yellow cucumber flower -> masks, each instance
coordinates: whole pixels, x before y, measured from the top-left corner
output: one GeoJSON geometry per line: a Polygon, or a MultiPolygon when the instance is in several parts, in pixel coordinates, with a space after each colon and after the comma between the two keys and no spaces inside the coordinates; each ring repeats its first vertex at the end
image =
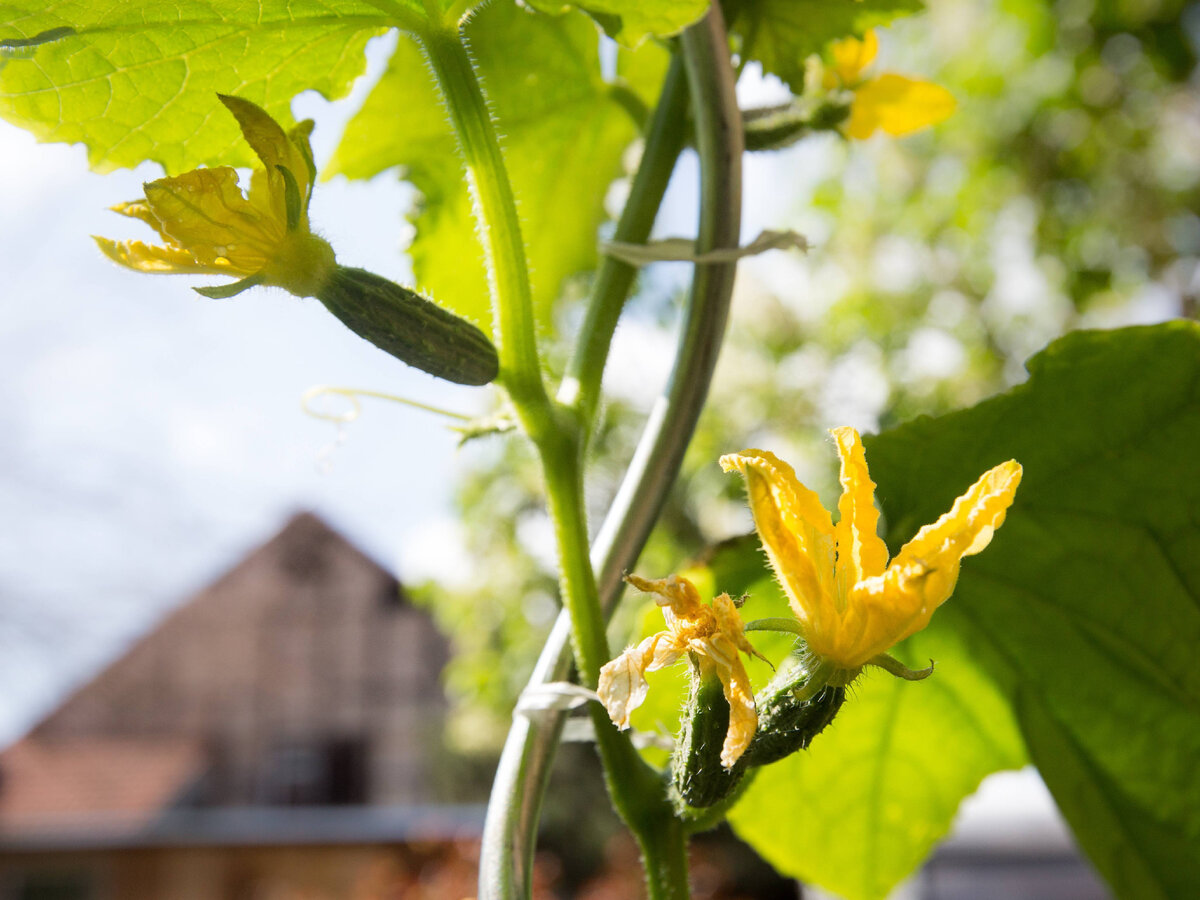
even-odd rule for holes
{"type": "Polygon", "coordinates": [[[832,65],[825,70],[824,86],[828,89],[844,88],[853,92],[850,116],[844,127],[845,135],[855,139],[866,139],[879,129],[892,136],[903,136],[945,120],[955,111],[956,101],[949,91],[936,84],[888,72],[872,78],[863,78],[863,72],[874,60],[878,51],[878,39],[873,29],[869,30],[861,41],[852,37],[833,42],[831,47],[832,65]]]}
{"type": "Polygon", "coordinates": [[[237,121],[245,139],[263,165],[252,173],[247,194],[240,189],[234,167],[203,168],[144,184],[145,198],[113,207],[116,212],[146,222],[161,236],[162,245],[94,237],[101,250],[115,262],[139,272],[155,274],[222,274],[240,278],[232,284],[194,289],[209,298],[229,298],[255,285],[278,286],[300,297],[315,297],[349,329],[396,358],[437,377],[465,385],[484,385],[498,377],[499,355],[487,335],[474,325],[412,290],[367,271],[338,265],[331,245],[310,231],[308,210],[316,174],[309,139],[313,125],[309,119],[287,132],[257,105],[237,97],[217,95],[237,121]]]}
{"type": "Polygon", "coordinates": [[[739,470],[746,478],[750,505],[763,547],[799,621],[799,631],[815,661],[831,673],[828,683],[843,684],[854,678],[864,664],[873,663],[898,672],[903,668],[884,655],[891,646],[927,626],[933,613],[953,592],[963,557],[982,552],[1004,520],[1022,476],[1022,467],[1012,459],[986,472],[934,523],[921,528],[889,564],[887,547],[877,533],[878,514],[861,439],[853,427],[832,428],[841,463],[840,480],[843,490],[836,527],[815,493],[797,481],[793,468],[767,451],[752,449],[720,458],[724,471],[739,470]]]}
{"type": "Polygon", "coordinates": [[[714,597],[711,606],[703,604],[694,585],[687,579],[674,575],[658,580],[648,580],[629,574],[625,580],[642,591],[655,594],[657,604],[662,607],[667,628],[630,647],[600,670],[598,695],[614,723],[622,729],[629,728],[629,714],[644,702],[649,688],[644,673],[670,666],[688,652],[699,668],[701,677],[715,675],[720,681],[730,708],[729,725],[722,748],[721,765],[730,769],[748,746],[758,726],[751,683],[737,651],[759,655],[743,634],[743,623],[736,607],[727,593],[714,597]]]}
{"type": "Polygon", "coordinates": [[[221,102],[232,113],[263,167],[252,172],[248,194],[239,189],[237,171],[231,167],[203,168],[144,184],[145,198],[114,206],[114,212],[141,220],[156,230],[164,243],[157,246],[137,241],[118,242],[95,236],[101,251],[119,264],[141,272],[159,274],[197,273],[239,276],[241,280],[228,286],[195,289],[208,297],[228,297],[257,284],[278,286],[300,296],[314,296],[327,282],[335,266],[334,252],[327,242],[309,231],[308,207],[316,172],[308,139],[314,124],[309,119],[287,132],[261,108],[241,98],[219,95],[221,102]]]}

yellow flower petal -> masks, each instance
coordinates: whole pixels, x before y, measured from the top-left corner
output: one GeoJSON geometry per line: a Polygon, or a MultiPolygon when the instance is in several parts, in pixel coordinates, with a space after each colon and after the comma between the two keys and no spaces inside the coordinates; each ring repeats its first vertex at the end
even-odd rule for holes
{"type": "Polygon", "coordinates": [[[729,725],[722,746],[721,763],[728,770],[738,761],[752,741],[757,729],[757,716],[752,689],[744,667],[740,660],[728,675],[722,678],[724,693],[730,709],[729,725]]]}
{"type": "Polygon", "coordinates": [[[684,635],[668,631],[661,632],[654,636],[656,640],[647,659],[645,671],[657,671],[674,664],[689,648],[689,639],[684,635]]]}
{"type": "Polygon", "coordinates": [[[722,763],[727,769],[733,765],[749,745],[757,726],[752,687],[739,654],[739,650],[757,654],[744,635],[744,624],[733,602],[726,593],[714,598],[711,606],[703,604],[694,585],[686,579],[675,575],[655,581],[628,574],[625,579],[637,588],[656,595],[656,601],[662,608],[669,629],[647,638],[601,668],[597,692],[611,719],[621,728],[629,727],[629,714],[644,701],[648,688],[644,674],[672,664],[689,651],[701,669],[701,678],[715,673],[720,680],[730,709],[730,720],[722,750],[722,763]]]}
{"type": "Polygon", "coordinates": [[[730,711],[729,726],[722,746],[721,763],[727,769],[732,767],[748,747],[757,729],[757,716],[752,687],[743,663],[738,654],[739,650],[766,659],[744,637],[744,624],[736,607],[727,593],[713,598],[712,609],[719,629],[710,642],[709,656],[713,661],[717,676],[721,680],[730,711]]]}
{"type": "Polygon", "coordinates": [[[125,216],[137,219],[148,225],[156,231],[164,241],[171,241],[170,237],[163,230],[161,223],[150,209],[148,204],[143,198],[109,207],[111,210],[125,216]]]}
{"type": "Polygon", "coordinates": [[[770,663],[746,638],[744,634],[744,624],[737,607],[727,593],[723,593],[713,598],[711,609],[716,620],[718,632],[729,637],[733,642],[737,650],[741,651],[770,663]]]}
{"type": "Polygon", "coordinates": [[[310,172],[308,162],[297,145],[297,141],[307,141],[312,129],[312,122],[307,120],[287,133],[266,111],[244,98],[227,95],[218,95],[221,101],[237,120],[245,139],[262,162],[267,171],[274,172],[279,165],[289,169],[304,194],[310,182],[310,172]]]}
{"type": "Polygon", "coordinates": [[[93,237],[100,249],[112,260],[126,267],[140,272],[154,274],[208,274],[213,273],[226,274],[228,266],[200,263],[189,253],[181,248],[170,246],[152,246],[139,241],[117,242],[98,236],[93,237]]]}
{"type": "Polygon", "coordinates": [[[297,184],[305,209],[312,184],[312,162],[311,151],[305,152],[312,127],[311,121],[305,121],[288,133],[264,110],[248,100],[230,95],[218,95],[221,101],[237,120],[245,139],[264,165],[265,180],[269,187],[264,193],[252,183],[250,197],[257,204],[269,203],[274,217],[282,222],[286,216],[285,199],[282,176],[277,169],[281,166],[287,168],[297,184]]]}
{"type": "Polygon", "coordinates": [[[878,39],[874,29],[867,31],[862,40],[852,37],[832,42],[831,51],[833,62],[833,71],[842,86],[851,87],[858,82],[861,74],[874,60],[878,52],[878,39]]]}
{"type": "Polygon", "coordinates": [[[740,468],[749,478],[756,469],[767,486],[758,496],[751,490],[751,506],[763,544],[797,616],[810,654],[830,668],[838,683],[848,683],[863,665],[880,656],[896,643],[926,626],[935,610],[949,598],[955,586],[962,557],[982,551],[1003,521],[1021,479],[1021,466],[1013,460],[987,471],[937,522],[922,528],[888,565],[886,545],[876,534],[878,515],[873,503],[873,488],[859,435],[851,428],[832,429],[841,459],[842,497],[836,535],[836,563],[813,536],[826,534],[809,519],[782,514],[788,503],[815,502],[815,496],[796,481],[792,469],[761,450],[721,458],[724,469],[740,468]],[[833,580],[829,599],[816,590],[798,587],[807,584],[826,585],[833,580]],[[819,550],[807,551],[811,543],[819,550]]]}
{"type": "Polygon", "coordinates": [[[311,148],[311,135],[315,127],[314,120],[308,119],[300,122],[287,133],[288,139],[298,153],[305,166],[303,172],[296,174],[297,182],[301,189],[302,194],[306,197],[311,193],[311,188],[316,176],[315,163],[311,148]]]}
{"type": "Polygon", "coordinates": [[[870,479],[861,438],[856,430],[850,427],[831,428],[831,433],[835,439],[841,464],[840,480],[843,490],[839,503],[839,521],[836,527],[837,557],[836,572],[840,612],[844,609],[844,601],[853,585],[866,578],[881,574],[884,570],[888,560],[887,546],[877,533],[879,515],[874,503],[874,482],[870,479]]]}
{"type": "Polygon", "coordinates": [[[821,504],[817,495],[797,481],[793,468],[768,451],[749,449],[740,453],[721,456],[720,464],[725,471],[739,470],[746,478],[750,506],[764,549],[797,617],[810,630],[823,628],[836,614],[834,573],[835,557],[835,535],[831,517],[821,504]]]}
{"type": "Polygon", "coordinates": [[[1002,525],[1022,477],[1023,469],[1016,461],[1011,460],[988,471],[964,494],[957,499],[950,510],[935,522],[922,528],[898,553],[894,565],[923,565],[929,570],[924,579],[926,592],[940,605],[953,589],[960,558],[981,552],[990,542],[995,530],[1002,525]]]}
{"type": "Polygon", "coordinates": [[[246,275],[255,273],[266,265],[285,236],[284,222],[265,216],[247,201],[239,189],[237,171],[228,167],[200,169],[145,184],[145,192],[149,211],[161,224],[162,231],[177,243],[189,251],[203,264],[213,264],[219,257],[228,260],[233,271],[246,275]]]}
{"type": "Polygon", "coordinates": [[[986,547],[995,531],[1003,522],[1021,479],[1022,469],[1016,461],[1009,461],[988,471],[934,523],[926,526],[903,548],[881,576],[865,580],[855,588],[851,604],[860,611],[856,627],[862,631],[856,642],[854,662],[860,664],[881,653],[897,642],[926,627],[936,609],[950,597],[956,585],[962,558],[979,552],[986,547]]]}
{"type": "Polygon", "coordinates": [[[664,579],[651,580],[632,574],[624,576],[627,582],[642,591],[656,595],[656,603],[670,611],[674,616],[685,621],[697,619],[704,608],[697,590],[689,580],[680,576],[672,575],[664,579]]]}
{"type": "Polygon", "coordinates": [[[644,702],[648,691],[648,684],[644,676],[649,659],[653,654],[657,635],[645,639],[639,645],[629,647],[620,655],[603,666],[599,675],[597,694],[613,722],[622,730],[630,727],[629,715],[644,702]]]}
{"type": "Polygon", "coordinates": [[[936,84],[895,74],[886,74],[865,82],[856,88],[849,119],[845,127],[846,136],[856,139],[865,139],[879,129],[893,136],[903,136],[945,120],[955,111],[957,103],[950,92],[936,84]]]}
{"type": "Polygon", "coordinates": [[[715,665],[716,673],[722,684],[724,694],[729,706],[729,722],[725,738],[722,745],[721,762],[726,769],[732,768],[750,744],[757,729],[757,716],[751,684],[741,659],[734,656],[730,665],[715,665]]]}

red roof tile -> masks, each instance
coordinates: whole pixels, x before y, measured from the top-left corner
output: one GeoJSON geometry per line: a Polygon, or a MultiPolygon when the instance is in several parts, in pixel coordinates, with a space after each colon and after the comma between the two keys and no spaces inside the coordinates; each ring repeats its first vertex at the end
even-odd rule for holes
{"type": "Polygon", "coordinates": [[[68,827],[86,822],[121,827],[138,827],[168,807],[204,771],[205,759],[201,746],[195,740],[168,738],[45,738],[27,737],[0,753],[0,832],[13,833],[68,827]]]}

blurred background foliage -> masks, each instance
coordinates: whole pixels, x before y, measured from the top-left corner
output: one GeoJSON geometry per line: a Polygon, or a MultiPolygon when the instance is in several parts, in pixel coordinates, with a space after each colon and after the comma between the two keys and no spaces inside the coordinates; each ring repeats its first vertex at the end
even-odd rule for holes
{"type": "MultiPolygon", "coordinates": [[[[773,254],[743,265],[711,401],[664,515],[637,568],[649,577],[676,571],[715,543],[750,529],[740,483],[721,474],[715,461],[722,452],[765,445],[795,463],[799,477],[830,500],[836,480],[823,429],[846,422],[872,432],[911,418],[966,406],[1025,378],[1024,360],[1054,338],[1070,330],[1197,316],[1200,278],[1200,94],[1194,73],[1200,34],[1200,4],[1154,0],[931,0],[923,16],[898,20],[882,34],[886,69],[920,75],[947,86],[959,100],[959,111],[939,128],[902,140],[883,138],[850,144],[833,134],[819,134],[773,156],[771,170],[791,192],[790,214],[768,227],[796,227],[815,245],[807,256],[773,254]]],[[[462,750],[486,753],[499,747],[519,693],[558,608],[537,466],[526,444],[509,436],[490,437],[456,496],[475,575],[450,585],[426,585],[423,595],[458,649],[447,680],[457,708],[452,735],[462,750]]],[[[622,379],[620,340],[606,379],[610,397],[595,445],[589,494],[592,527],[601,521],[637,438],[649,400],[622,379]]],[[[645,275],[632,311],[633,352],[669,354],[678,295],[669,279],[645,275]]],[[[612,627],[614,649],[629,640],[636,608],[626,602],[612,627]]],[[[574,309],[568,301],[560,312],[569,324],[574,309]]]]}

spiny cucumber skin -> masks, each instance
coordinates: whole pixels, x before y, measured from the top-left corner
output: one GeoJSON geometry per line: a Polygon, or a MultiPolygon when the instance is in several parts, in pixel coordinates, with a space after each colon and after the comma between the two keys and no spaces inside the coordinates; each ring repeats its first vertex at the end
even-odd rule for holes
{"type": "Polygon", "coordinates": [[[806,748],[811,742],[836,716],[845,699],[845,687],[827,687],[808,700],[797,702],[792,691],[782,691],[769,695],[758,701],[758,731],[739,764],[758,766],[769,764],[806,748]]]}
{"type": "Polygon", "coordinates": [[[736,763],[732,770],[726,770],[721,762],[722,749],[728,727],[730,710],[720,681],[716,677],[702,678],[693,676],[690,680],[689,698],[682,717],[681,728],[672,758],[672,777],[677,806],[682,810],[707,808],[728,796],[742,778],[745,769],[736,763]]]}
{"type": "Polygon", "coordinates": [[[354,332],[400,360],[439,378],[466,385],[483,385],[495,380],[499,371],[498,353],[488,337],[474,325],[412,291],[366,270],[337,266],[317,296],[326,308],[354,332]]]}
{"type": "Polygon", "coordinates": [[[746,149],[751,152],[779,150],[789,147],[814,132],[835,130],[849,115],[849,107],[843,104],[827,102],[813,109],[795,103],[777,107],[751,111],[744,119],[746,149]]]}
{"type": "Polygon", "coordinates": [[[805,701],[796,701],[794,690],[803,685],[803,681],[757,699],[758,726],[750,745],[731,769],[725,769],[719,760],[728,722],[729,708],[718,680],[693,678],[672,762],[672,778],[676,805],[681,816],[692,816],[730,796],[750,768],[772,763],[803,749],[835,718],[845,699],[845,687],[825,687],[814,697],[805,701]]]}

